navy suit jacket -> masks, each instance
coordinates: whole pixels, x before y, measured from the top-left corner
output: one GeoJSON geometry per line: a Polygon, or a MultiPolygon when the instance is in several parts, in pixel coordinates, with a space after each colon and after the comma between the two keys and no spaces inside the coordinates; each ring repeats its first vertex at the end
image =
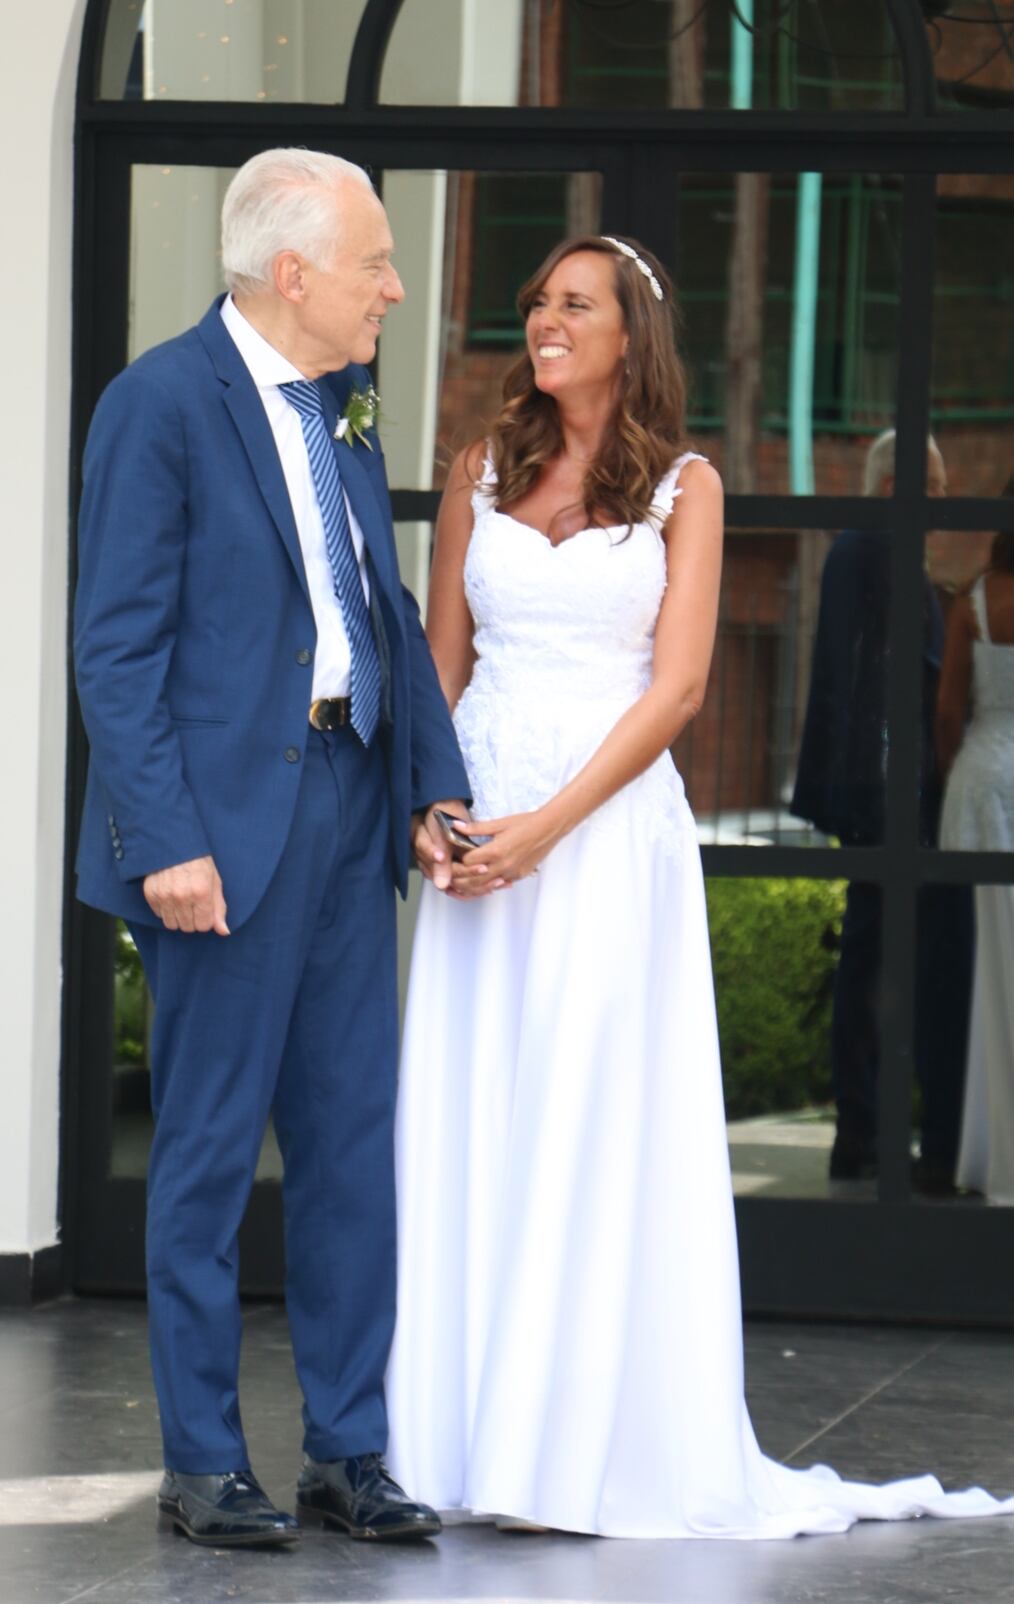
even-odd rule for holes
{"type": "MultiPolygon", "coordinates": [[[[823,569],[809,692],[791,811],[846,843],[873,844],[883,839],[886,763],[888,740],[886,712],[890,536],[883,532],[844,530],[833,541],[823,569]]],[[[940,606],[929,580],[924,577],[923,693],[921,715],[920,836],[925,842],[934,838],[939,799],[932,735],[935,697],[941,659],[943,630],[940,606]]]]}
{"type": "MultiPolygon", "coordinates": [[[[78,693],[92,753],[77,860],[78,896],[87,903],[128,919],[157,924],[140,888],[147,873],[211,853],[222,876],[231,929],[252,914],[271,879],[290,829],[308,735],[315,628],[293,513],[271,428],[255,385],[220,316],[218,300],[197,327],[143,355],[113,380],[98,403],[85,451],[74,640],[78,693]]],[[[414,600],[400,582],[383,456],[375,433],[372,448],[336,442],[345,489],[363,532],[371,589],[371,612],[383,673],[383,742],[389,780],[392,878],[406,891],[411,812],[441,798],[467,797],[467,778],[414,600]]],[[[352,367],[320,381],[327,421],[338,417],[351,387],[369,384],[365,369],[352,367]]]]}

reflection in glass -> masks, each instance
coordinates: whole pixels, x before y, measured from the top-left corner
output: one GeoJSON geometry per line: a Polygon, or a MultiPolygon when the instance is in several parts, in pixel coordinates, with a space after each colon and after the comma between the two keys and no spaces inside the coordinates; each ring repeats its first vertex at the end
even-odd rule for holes
{"type": "Polygon", "coordinates": [[[914,1120],[918,1139],[913,1141],[912,1190],[914,1196],[943,1197],[953,1196],[965,1076],[965,1054],[971,1004],[974,933],[972,895],[969,887],[958,885],[930,885],[921,887],[917,900],[914,1043],[914,1120]]]}
{"type": "Polygon", "coordinates": [[[937,211],[935,247],[932,406],[932,428],[947,458],[950,493],[959,495],[998,496],[1014,465],[1014,307],[1008,263],[1014,256],[1014,174],[978,175],[941,175],[937,181],[937,211]]]}
{"type": "Polygon", "coordinates": [[[979,885],[965,895],[974,896],[974,976],[968,1033],[959,1148],[954,1178],[959,1188],[983,1197],[992,1205],[1014,1206],[1014,885],[979,885]]]}
{"type": "MultiPolygon", "coordinates": [[[[890,733],[887,721],[886,678],[889,644],[891,535],[886,531],[845,530],[832,541],[823,570],[813,640],[810,678],[791,811],[849,846],[875,846],[883,840],[886,772],[890,733]]],[[[921,695],[922,759],[919,780],[919,843],[932,846],[938,829],[940,782],[932,747],[932,730],[943,641],[943,620],[939,598],[928,574],[922,574],[922,688],[921,695]]],[[[894,484],[895,434],[889,430],[880,434],[867,451],[863,487],[869,495],[888,496],[894,484]]],[[[947,470],[938,448],[930,441],[927,452],[927,494],[943,495],[947,470]]]]}
{"type": "Polygon", "coordinates": [[[840,880],[709,879],[707,893],[733,1182],[737,1194],[804,1197],[873,1196],[872,1171],[851,1177],[846,1187],[830,1186],[829,1169],[835,1130],[832,1084],[834,995],[846,889],[840,880]]]}
{"type": "Polygon", "coordinates": [[[946,779],[939,845],[949,850],[1010,851],[1014,846],[1014,532],[1004,531],[992,537],[987,566],[965,594],[953,600],[950,608],[936,713],[935,736],[940,772],[946,779]]]}
{"type": "Polygon", "coordinates": [[[934,63],[938,108],[944,111],[981,111],[1014,107],[1014,52],[1011,40],[1011,10],[995,0],[938,0],[934,5],[923,8],[931,13],[925,25],[934,63]]]}
{"type": "Polygon", "coordinates": [[[904,98],[896,41],[882,0],[771,0],[741,0],[738,9],[721,0],[501,0],[404,0],[391,39],[381,85],[383,104],[686,108],[753,107],[765,109],[902,109],[904,98]]]}
{"type": "Polygon", "coordinates": [[[683,177],[678,196],[675,274],[684,323],[683,342],[692,374],[690,425],[723,474],[727,490],[739,493],[853,493],[861,482],[869,438],[893,421],[896,389],[900,243],[900,184],[892,177],[740,174],[683,177]]]}
{"type": "Polygon", "coordinates": [[[727,531],[716,648],[704,707],[673,749],[705,844],[744,845],[877,844],[882,837],[886,743],[885,730],[889,537],[886,533],[727,531]]]}
{"type": "MultiPolygon", "coordinates": [[[[940,835],[943,849],[1011,852],[1014,847],[1014,533],[1005,530],[991,539],[986,569],[951,606],[938,700],[935,735],[940,770],[946,777],[940,835]]],[[[1014,886],[981,884],[974,891],[974,984],[968,974],[972,1000],[968,1029],[952,1044],[954,1064],[965,1069],[960,1147],[941,1179],[986,1197],[992,1203],[1014,1205],[1014,886]]],[[[971,894],[967,888],[924,888],[923,899],[950,893],[967,899],[966,970],[971,968],[972,945],[971,894]]],[[[1005,492],[1014,493],[1014,479],[1005,492]]]]}
{"type": "Polygon", "coordinates": [[[203,316],[214,297],[224,289],[220,268],[219,223],[222,200],[235,169],[143,164],[132,167],[128,343],[128,360],[133,360],[144,351],[194,325],[203,316]]]}
{"type": "Polygon", "coordinates": [[[366,0],[111,0],[105,26],[99,89],[100,98],[121,100],[244,101],[333,104],[344,99],[347,68],[366,0]]]}
{"type": "Polygon", "coordinates": [[[1001,886],[925,885],[918,892],[914,1045],[918,1075],[913,1098],[912,1197],[935,1200],[991,1193],[996,1201],[1014,1202],[1014,1020],[1009,1001],[1014,981],[1014,945],[1011,941],[1014,888],[1001,886]]]}
{"type": "Polygon", "coordinates": [[[755,531],[727,531],[717,641],[704,707],[675,745],[674,756],[696,816],[701,843],[729,845],[807,844],[826,839],[788,811],[809,671],[809,648],[821,566],[829,541],[823,534],[755,531]]]}
{"type": "Polygon", "coordinates": [[[599,229],[602,184],[599,173],[544,174],[388,170],[384,171],[382,189],[397,247],[397,262],[407,293],[379,347],[378,388],[384,402],[383,436],[390,484],[399,488],[430,488],[441,485],[454,454],[484,432],[499,410],[503,377],[523,343],[523,330],[515,305],[516,293],[553,246],[566,235],[599,229]]]}
{"type": "MultiPolygon", "coordinates": [[[[889,739],[886,716],[891,529],[875,531],[727,531],[718,631],[709,685],[703,708],[673,749],[704,844],[877,846],[883,842],[886,770],[889,739]]],[[[922,585],[923,616],[919,840],[925,846],[936,842],[941,786],[932,742],[943,637],[943,596],[931,565],[922,585]]],[[[884,499],[893,481],[894,433],[886,431],[869,446],[858,488],[884,499]]],[[[929,489],[939,493],[945,468],[938,451],[927,456],[929,489]]],[[[950,549],[941,545],[941,564],[950,549]]]]}

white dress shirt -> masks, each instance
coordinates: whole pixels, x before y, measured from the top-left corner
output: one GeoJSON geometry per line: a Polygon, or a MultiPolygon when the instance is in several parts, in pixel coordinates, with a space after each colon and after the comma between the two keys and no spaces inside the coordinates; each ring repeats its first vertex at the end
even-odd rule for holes
{"type": "MultiPolygon", "coordinates": [[[[348,696],[351,689],[351,654],[327,549],[322,519],[299,414],[279,390],[281,384],[306,378],[251,325],[228,295],[222,305],[221,317],[257,387],[276,443],[296,525],[317,633],[311,694],[313,698],[348,696]]],[[[362,532],[346,495],[346,508],[364,590],[369,601],[369,587],[363,560],[364,544],[362,532]]],[[[334,422],[325,415],[325,422],[330,432],[334,422]]]]}

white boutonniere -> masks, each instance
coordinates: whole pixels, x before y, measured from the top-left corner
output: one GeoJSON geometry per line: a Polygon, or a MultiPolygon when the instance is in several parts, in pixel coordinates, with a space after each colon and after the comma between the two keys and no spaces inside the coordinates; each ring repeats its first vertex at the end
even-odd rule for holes
{"type": "Polygon", "coordinates": [[[373,447],[367,436],[367,431],[375,426],[379,415],[380,397],[371,384],[365,392],[354,388],[350,393],[343,412],[337,421],[333,437],[337,440],[345,440],[351,446],[357,438],[372,452],[373,447]]]}

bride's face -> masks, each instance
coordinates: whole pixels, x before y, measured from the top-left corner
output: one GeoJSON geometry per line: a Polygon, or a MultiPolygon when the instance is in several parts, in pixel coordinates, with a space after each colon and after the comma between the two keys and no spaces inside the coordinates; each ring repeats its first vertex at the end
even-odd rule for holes
{"type": "Polygon", "coordinates": [[[555,396],[613,389],[622,371],[629,341],[615,287],[614,269],[611,257],[598,251],[580,251],[567,256],[555,267],[534,300],[526,322],[526,338],[538,389],[555,396]]]}

